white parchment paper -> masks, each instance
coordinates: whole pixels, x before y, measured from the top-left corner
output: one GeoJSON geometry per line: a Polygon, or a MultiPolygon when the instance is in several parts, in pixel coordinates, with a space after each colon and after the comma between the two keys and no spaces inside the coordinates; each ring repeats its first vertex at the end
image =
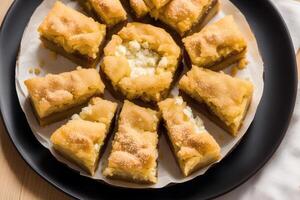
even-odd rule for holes
{"type": "MultiPolygon", "coordinates": [[[[107,159],[111,144],[112,136],[101,159],[98,169],[93,177],[89,176],[82,170],[75,165],[63,158],[52,149],[49,138],[54,131],[67,121],[67,119],[50,125],[46,127],[40,127],[34,115],[28,99],[27,100],[28,93],[24,83],[25,80],[36,76],[44,76],[48,73],[59,73],[74,70],[77,66],[70,61],[44,48],[41,44],[37,28],[54,4],[55,0],[45,0],[35,11],[32,16],[24,33],[21,43],[19,56],[16,65],[16,89],[21,107],[25,114],[33,133],[39,142],[53,154],[59,161],[64,163],[84,176],[88,176],[96,180],[101,180],[109,184],[117,186],[135,188],[161,188],[169,184],[185,182],[205,173],[211,166],[205,168],[194,173],[188,177],[184,177],[181,173],[163,133],[159,142],[158,177],[158,182],[153,185],[141,185],[115,180],[106,179],[102,176],[103,164],[107,159]],[[31,69],[38,67],[41,70],[41,74],[30,73],[31,69]]],[[[238,136],[234,138],[205,117],[195,111],[194,112],[202,118],[207,129],[214,137],[221,147],[222,159],[235,147],[246,132],[250,125],[254,117],[263,92],[263,63],[257,45],[256,41],[245,18],[239,10],[228,0],[221,0],[222,8],[218,15],[212,19],[210,23],[219,19],[227,15],[233,15],[239,27],[248,41],[248,49],[247,58],[249,62],[247,68],[238,72],[236,76],[251,80],[255,87],[253,99],[243,125],[239,132],[238,136]]],[[[62,2],[73,8],[80,9],[76,2],[68,0],[62,0],[62,2]]],[[[104,97],[111,100],[118,102],[106,89],[104,97]]],[[[177,88],[173,88],[172,94],[176,93],[177,88]]]]}

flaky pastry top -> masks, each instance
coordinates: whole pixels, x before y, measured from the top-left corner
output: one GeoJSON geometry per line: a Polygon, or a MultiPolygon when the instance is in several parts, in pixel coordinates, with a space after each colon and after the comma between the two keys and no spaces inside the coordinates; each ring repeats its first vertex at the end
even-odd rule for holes
{"type": "Polygon", "coordinates": [[[144,1],[145,0],[130,0],[130,6],[134,11],[136,15],[138,18],[141,17],[145,16],[150,10],[144,1]]]}
{"type": "Polygon", "coordinates": [[[79,117],[84,120],[95,122],[103,123],[106,127],[108,131],[109,128],[112,120],[115,114],[117,107],[117,103],[112,102],[107,100],[105,100],[99,97],[93,97],[89,102],[88,106],[83,108],[78,117],[79,117]]]}
{"type": "Polygon", "coordinates": [[[235,22],[233,16],[229,15],[216,22],[205,27],[199,32],[187,37],[183,39],[184,45],[188,53],[193,64],[205,67],[209,67],[209,65],[213,64],[218,61],[224,58],[233,54],[237,54],[243,51],[247,48],[247,43],[235,22]]]}
{"type": "Polygon", "coordinates": [[[235,119],[244,113],[245,108],[243,104],[245,100],[252,97],[253,89],[253,84],[249,81],[238,78],[232,77],[223,73],[213,71],[195,66],[193,66],[191,70],[185,75],[181,79],[179,83],[179,88],[186,92],[197,99],[202,101],[210,107],[213,111],[217,112],[216,114],[224,120],[226,124],[231,125],[229,124],[234,123],[235,119]]]}
{"type": "MultiPolygon", "coordinates": [[[[106,169],[106,173],[110,173],[110,171],[115,169],[124,171],[129,173],[135,171],[138,173],[145,173],[145,176],[149,176],[150,171],[156,166],[157,153],[157,149],[158,138],[157,129],[158,123],[160,118],[157,112],[148,108],[144,108],[136,105],[126,100],[124,103],[123,108],[120,115],[118,131],[115,136],[113,143],[113,147],[109,160],[108,168],[106,169]]],[[[152,179],[156,179],[154,176],[152,179]]]]}
{"type": "Polygon", "coordinates": [[[193,25],[197,24],[204,13],[206,8],[211,4],[213,0],[172,0],[172,1],[162,8],[157,11],[153,12],[154,17],[158,18],[167,24],[174,28],[182,35],[187,31],[191,29],[193,25]]]}
{"type": "Polygon", "coordinates": [[[169,2],[172,0],[144,0],[147,5],[150,9],[159,9],[161,8],[169,2]]]}
{"type": "Polygon", "coordinates": [[[99,48],[105,36],[106,32],[106,26],[101,24],[73,9],[69,7],[58,1],[57,1],[44,20],[38,29],[41,36],[55,43],[64,48],[64,50],[70,53],[75,53],[77,52],[81,54],[94,59],[98,56],[99,48]]]}
{"type": "Polygon", "coordinates": [[[176,156],[180,159],[182,164],[184,165],[189,162],[189,159],[196,157],[200,157],[205,156],[207,152],[220,152],[220,147],[216,143],[212,136],[211,136],[204,127],[202,120],[199,124],[195,124],[194,120],[186,113],[187,109],[187,106],[185,102],[183,102],[181,97],[177,97],[175,98],[169,98],[163,101],[158,104],[167,128],[168,130],[170,139],[174,146],[176,152],[176,156]]]}
{"type": "Polygon", "coordinates": [[[97,94],[102,94],[104,91],[104,85],[97,70],[95,69],[84,69],[79,67],[75,70],[70,72],[66,72],[59,74],[49,74],[44,77],[37,77],[26,80],[25,84],[28,90],[30,96],[40,117],[42,118],[50,113],[55,110],[55,111],[68,105],[74,104],[78,101],[97,94]]]}
{"type": "Polygon", "coordinates": [[[95,11],[102,19],[107,25],[112,26],[126,19],[127,17],[126,11],[124,9],[120,1],[121,0],[88,0],[95,11]]]}
{"type": "Polygon", "coordinates": [[[51,142],[59,149],[64,149],[64,151],[67,151],[70,156],[75,157],[83,162],[85,166],[88,166],[89,170],[93,168],[98,157],[100,145],[102,145],[104,139],[106,134],[106,128],[104,124],[95,122],[88,121],[80,119],[71,120],[66,124],[61,127],[54,132],[51,137],[51,142]]]}
{"type": "Polygon", "coordinates": [[[173,39],[170,34],[167,33],[164,29],[148,24],[141,23],[137,22],[127,23],[126,27],[122,28],[117,34],[113,36],[112,41],[108,44],[104,50],[105,55],[114,55],[115,49],[117,45],[130,41],[135,40],[140,43],[147,42],[151,50],[155,51],[162,56],[167,56],[171,57],[178,58],[180,54],[180,49],[173,39]]]}

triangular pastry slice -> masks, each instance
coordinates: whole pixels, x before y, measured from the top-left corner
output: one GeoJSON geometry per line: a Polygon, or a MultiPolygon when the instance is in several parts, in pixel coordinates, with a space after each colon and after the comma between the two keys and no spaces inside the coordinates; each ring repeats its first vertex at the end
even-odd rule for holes
{"type": "Polygon", "coordinates": [[[176,97],[174,98],[169,98],[159,103],[159,107],[163,117],[168,134],[168,137],[172,147],[173,151],[178,162],[181,170],[184,175],[187,176],[193,172],[215,162],[219,160],[220,156],[220,148],[218,144],[212,136],[208,132],[205,128],[203,122],[198,116],[194,118],[191,108],[188,106],[186,104],[181,97],[176,97]]]}
{"type": "Polygon", "coordinates": [[[179,88],[183,91],[188,94],[193,98],[197,100],[202,105],[203,111],[209,111],[204,113],[234,136],[236,136],[243,122],[245,116],[247,112],[252,99],[253,91],[253,84],[249,81],[238,78],[232,77],[226,74],[212,71],[207,69],[196,67],[198,66],[193,66],[191,70],[187,74],[182,77],[179,83],[179,88]]]}
{"type": "Polygon", "coordinates": [[[214,23],[210,24],[206,26],[199,32],[185,38],[183,40],[184,45],[187,52],[190,60],[192,64],[197,66],[211,69],[216,71],[221,70],[229,66],[234,63],[240,62],[240,67],[244,67],[247,62],[243,62],[247,51],[247,43],[242,33],[239,29],[233,17],[234,16],[229,15],[214,23]]]}
{"type": "Polygon", "coordinates": [[[72,116],[72,119],[55,131],[52,135],[50,139],[53,145],[54,149],[64,157],[75,163],[82,168],[92,175],[94,174],[96,169],[97,169],[99,157],[103,146],[106,140],[111,124],[117,108],[117,104],[100,98],[96,97],[92,98],[87,107],[83,108],[81,112],[72,116]]]}
{"type": "Polygon", "coordinates": [[[157,165],[158,151],[157,147],[158,143],[158,135],[157,130],[160,119],[159,113],[151,109],[138,106],[126,100],[124,103],[118,122],[118,130],[114,136],[111,153],[108,158],[108,162],[103,172],[103,175],[110,178],[120,179],[133,182],[152,184],[157,182],[157,165]]]}

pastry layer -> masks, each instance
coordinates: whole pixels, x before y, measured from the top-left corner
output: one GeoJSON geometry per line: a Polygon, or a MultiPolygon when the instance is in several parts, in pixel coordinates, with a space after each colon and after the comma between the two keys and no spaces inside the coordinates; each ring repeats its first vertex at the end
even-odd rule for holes
{"type": "Polygon", "coordinates": [[[144,1],[145,0],[130,0],[130,6],[131,8],[134,12],[137,18],[141,18],[148,14],[150,10],[147,5],[144,1]]]}
{"type": "Polygon", "coordinates": [[[111,27],[127,19],[127,14],[120,1],[121,0],[78,0],[86,9],[89,13],[96,17],[100,21],[104,23],[108,26],[111,27]]]}
{"type": "Polygon", "coordinates": [[[118,104],[96,97],[91,99],[88,106],[83,108],[81,112],[72,116],[72,118],[69,122],[58,129],[53,133],[50,139],[53,145],[54,149],[60,153],[60,154],[78,165],[92,175],[94,174],[97,168],[100,155],[100,153],[107,137],[114,116],[116,111],[117,105],[118,104]]]}
{"type": "Polygon", "coordinates": [[[69,111],[72,109],[85,103],[93,96],[102,94],[104,91],[104,85],[97,70],[93,69],[83,69],[79,67],[75,70],[70,72],[66,72],[59,74],[49,74],[44,77],[37,77],[26,80],[25,84],[28,90],[29,96],[32,103],[33,107],[40,122],[44,119],[51,116],[52,120],[49,121],[55,121],[55,115],[58,116],[57,120],[61,119],[61,113],[69,111]]]}
{"type": "Polygon", "coordinates": [[[182,36],[185,35],[196,27],[201,27],[206,23],[218,12],[219,8],[219,0],[173,0],[163,7],[159,9],[155,9],[151,10],[151,15],[155,18],[160,20],[174,29],[182,36]]]}
{"type": "Polygon", "coordinates": [[[120,116],[118,124],[118,130],[114,137],[111,152],[109,156],[107,165],[103,172],[104,176],[135,182],[144,183],[157,183],[157,165],[158,149],[157,151],[158,139],[157,129],[160,118],[159,115],[156,111],[138,106],[126,100],[125,101],[120,116]]]}
{"type": "Polygon", "coordinates": [[[114,88],[119,90],[129,99],[133,99],[140,98],[145,101],[158,101],[165,97],[168,92],[181,55],[180,49],[169,34],[165,30],[151,25],[139,23],[128,23],[117,35],[113,35],[112,39],[104,49],[104,55],[103,62],[101,66],[102,70],[111,81],[114,88]]]}
{"type": "Polygon", "coordinates": [[[149,8],[152,9],[159,9],[166,5],[167,3],[171,1],[172,0],[144,0],[144,1],[149,8]]]}
{"type": "Polygon", "coordinates": [[[159,103],[159,107],[167,129],[168,133],[169,140],[171,143],[173,151],[181,169],[182,173],[186,176],[190,175],[193,172],[219,160],[220,156],[220,147],[214,139],[208,132],[205,128],[203,122],[198,116],[194,118],[191,108],[186,105],[180,96],[175,98],[169,98],[159,103]]]}
{"type": "Polygon", "coordinates": [[[244,58],[246,53],[247,45],[246,41],[237,26],[232,16],[227,16],[222,19],[212,24],[206,26],[199,32],[187,37],[183,39],[184,45],[192,64],[198,66],[216,70],[220,70],[227,67],[234,62],[238,61],[244,58]]]}
{"type": "MultiPolygon", "coordinates": [[[[43,37],[40,38],[44,46],[49,49],[69,59],[73,62],[80,66],[87,68],[96,68],[96,66],[99,62],[100,58],[100,54],[98,54],[96,58],[94,59],[87,56],[82,55],[76,51],[72,53],[67,52],[64,48],[53,42],[43,37]]],[[[103,41],[99,48],[99,53],[103,49],[104,39],[103,41]]]]}
{"type": "Polygon", "coordinates": [[[181,79],[179,83],[179,88],[188,94],[206,107],[210,111],[209,116],[213,119],[218,118],[217,123],[219,124],[235,137],[243,122],[245,116],[249,107],[252,98],[253,92],[253,84],[249,81],[237,78],[232,77],[223,73],[216,72],[206,69],[193,66],[191,70],[185,75],[181,79]]]}
{"type": "Polygon", "coordinates": [[[54,5],[38,29],[40,36],[45,39],[42,41],[50,41],[56,45],[62,48],[69,54],[79,54],[83,57],[93,60],[97,59],[99,52],[99,48],[105,37],[106,33],[106,26],[101,24],[73,9],[66,6],[62,3],[58,1],[54,5]]]}

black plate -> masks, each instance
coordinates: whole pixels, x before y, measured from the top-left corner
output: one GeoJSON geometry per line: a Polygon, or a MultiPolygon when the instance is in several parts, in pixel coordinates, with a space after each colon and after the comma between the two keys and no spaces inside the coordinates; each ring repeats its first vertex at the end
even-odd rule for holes
{"type": "Polygon", "coordinates": [[[56,160],[47,149],[43,148],[34,137],[20,108],[15,89],[15,64],[19,46],[23,31],[32,13],[42,0],[16,0],[10,9],[1,27],[0,36],[0,99],[2,116],[9,134],[13,142],[23,158],[38,174],[61,190],[76,198],[85,199],[117,199],[117,195],[134,199],[140,197],[152,199],[205,199],[215,197],[225,193],[240,185],[257,172],[268,160],[277,148],[285,134],[292,114],[295,102],[297,81],[297,71],[294,52],[289,34],[281,17],[269,1],[263,0],[235,0],[231,1],[244,13],[257,38],[259,47],[265,64],[265,90],[255,118],[246,135],[236,149],[218,165],[210,170],[204,175],[186,183],[176,185],[166,188],[154,190],[144,190],[122,189],[109,186],[79,175],[56,160]]]}

